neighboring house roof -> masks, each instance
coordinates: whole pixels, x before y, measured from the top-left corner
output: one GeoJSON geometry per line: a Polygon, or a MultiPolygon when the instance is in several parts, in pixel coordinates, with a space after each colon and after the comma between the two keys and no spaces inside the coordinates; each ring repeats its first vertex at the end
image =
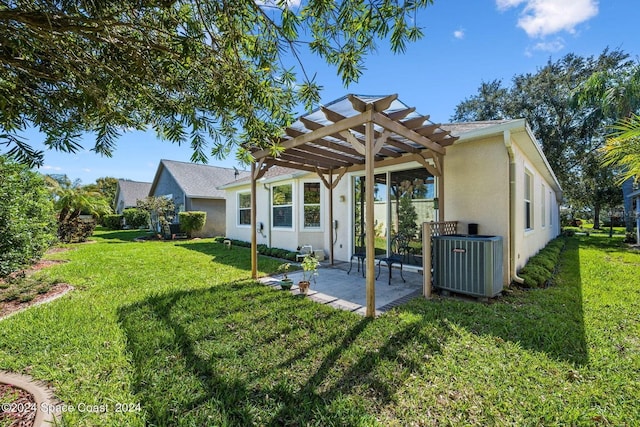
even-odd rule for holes
{"type": "Polygon", "coordinates": [[[191,163],[162,159],[160,163],[150,189],[150,194],[153,194],[163,170],[165,170],[171,175],[188,198],[196,198],[225,199],[225,191],[217,189],[219,185],[247,177],[251,174],[246,171],[239,171],[233,168],[224,168],[216,166],[191,163]]]}
{"type": "Polygon", "coordinates": [[[152,183],[148,182],[140,182],[122,179],[119,179],[115,199],[117,201],[122,199],[124,203],[123,208],[134,207],[137,205],[137,200],[141,200],[148,196],[152,183]]]}

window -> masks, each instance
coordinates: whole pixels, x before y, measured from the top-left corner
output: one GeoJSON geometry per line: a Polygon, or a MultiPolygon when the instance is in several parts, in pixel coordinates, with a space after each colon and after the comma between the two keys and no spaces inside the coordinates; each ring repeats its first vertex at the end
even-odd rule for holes
{"type": "Polygon", "coordinates": [[[250,193],[238,193],[238,225],[251,225],[251,197],[250,193]]]}
{"type": "Polygon", "coordinates": [[[525,217],[525,229],[529,230],[533,228],[532,215],[533,209],[532,196],[533,192],[532,190],[533,178],[531,174],[527,171],[525,171],[524,187],[525,217]]]}
{"type": "Polygon", "coordinates": [[[551,191],[549,191],[549,225],[552,226],[553,224],[553,200],[552,198],[553,196],[551,191]]]}
{"type": "Polygon", "coordinates": [[[274,186],[272,190],[273,227],[279,227],[292,228],[292,217],[293,219],[292,210],[293,203],[292,196],[292,184],[284,185],[274,186]]]}
{"type": "Polygon", "coordinates": [[[320,214],[321,210],[320,203],[320,183],[314,182],[316,183],[304,183],[304,209],[303,207],[304,215],[304,228],[320,228],[320,214]]]}
{"type": "Polygon", "coordinates": [[[541,226],[544,227],[546,226],[546,190],[544,185],[542,185],[541,188],[540,196],[541,214],[541,226]]]}

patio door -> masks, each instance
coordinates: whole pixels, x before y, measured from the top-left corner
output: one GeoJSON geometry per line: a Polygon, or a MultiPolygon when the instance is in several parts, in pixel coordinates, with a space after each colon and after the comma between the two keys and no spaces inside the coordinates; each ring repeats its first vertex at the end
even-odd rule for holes
{"type": "Polygon", "coordinates": [[[425,168],[417,168],[408,170],[389,172],[389,183],[391,219],[391,236],[402,236],[406,241],[406,246],[403,250],[404,264],[422,266],[422,223],[437,220],[437,200],[435,196],[435,179],[425,168]]]}
{"type": "MultiPolygon", "coordinates": [[[[375,175],[374,190],[374,219],[375,241],[375,252],[376,256],[387,254],[387,233],[388,215],[389,211],[388,206],[388,199],[387,174],[384,173],[375,175]]],[[[352,227],[353,233],[352,239],[353,243],[353,253],[357,252],[364,244],[365,223],[366,211],[365,203],[366,191],[366,181],[364,176],[354,177],[353,187],[354,195],[353,199],[354,203],[353,209],[354,215],[353,222],[354,226],[352,227]]]]}

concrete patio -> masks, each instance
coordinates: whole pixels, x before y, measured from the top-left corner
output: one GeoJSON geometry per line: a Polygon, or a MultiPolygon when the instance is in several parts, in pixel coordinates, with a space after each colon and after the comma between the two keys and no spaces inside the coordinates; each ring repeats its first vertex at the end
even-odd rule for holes
{"type": "MultiPolygon", "coordinates": [[[[355,260],[351,274],[347,274],[349,262],[336,263],[333,267],[323,262],[313,283],[306,297],[319,303],[330,305],[336,308],[354,312],[365,315],[366,307],[366,280],[362,274],[362,269],[358,272],[355,260]]],[[[389,269],[383,264],[380,276],[375,285],[375,297],[376,315],[380,314],[393,307],[406,302],[411,299],[422,295],[422,287],[423,277],[420,273],[406,270],[402,271],[406,283],[401,279],[399,269],[394,268],[390,286],[389,283],[389,269]]],[[[295,294],[300,294],[296,284],[302,279],[302,270],[290,272],[287,276],[293,280],[294,285],[291,292],[295,294]]],[[[259,281],[279,289],[279,282],[282,276],[277,276],[263,278],[259,281]]],[[[378,268],[376,263],[376,276],[378,273],[378,268]]]]}

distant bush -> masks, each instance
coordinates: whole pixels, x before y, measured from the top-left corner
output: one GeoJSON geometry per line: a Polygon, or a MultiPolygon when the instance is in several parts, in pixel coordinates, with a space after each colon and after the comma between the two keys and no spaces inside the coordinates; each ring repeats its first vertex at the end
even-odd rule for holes
{"type": "Polygon", "coordinates": [[[97,223],[95,219],[83,219],[78,217],[58,224],[58,235],[60,240],[65,243],[76,243],[85,242],[93,233],[96,227],[97,223]]]}
{"type": "Polygon", "coordinates": [[[18,164],[0,155],[0,277],[4,277],[23,266],[40,258],[55,240],[55,217],[52,198],[47,190],[42,176],[23,165],[18,164]]]}
{"type": "Polygon", "coordinates": [[[193,232],[197,232],[203,229],[206,222],[206,212],[200,211],[186,211],[184,212],[179,212],[179,221],[181,230],[185,232],[189,238],[191,237],[193,232]]]}
{"type": "Polygon", "coordinates": [[[114,230],[118,230],[122,228],[122,223],[123,215],[115,214],[108,214],[102,216],[101,221],[104,226],[109,229],[114,230]]]}
{"type": "Polygon", "coordinates": [[[560,254],[565,244],[564,238],[556,238],[547,244],[547,246],[541,250],[534,256],[530,258],[524,268],[519,271],[519,276],[524,279],[524,286],[530,288],[535,288],[544,287],[549,284],[557,266],[560,254]]]}
{"type": "Polygon", "coordinates": [[[124,209],[123,214],[126,225],[133,228],[136,228],[149,226],[150,220],[150,215],[148,211],[142,209],[136,208],[124,209]]]}

